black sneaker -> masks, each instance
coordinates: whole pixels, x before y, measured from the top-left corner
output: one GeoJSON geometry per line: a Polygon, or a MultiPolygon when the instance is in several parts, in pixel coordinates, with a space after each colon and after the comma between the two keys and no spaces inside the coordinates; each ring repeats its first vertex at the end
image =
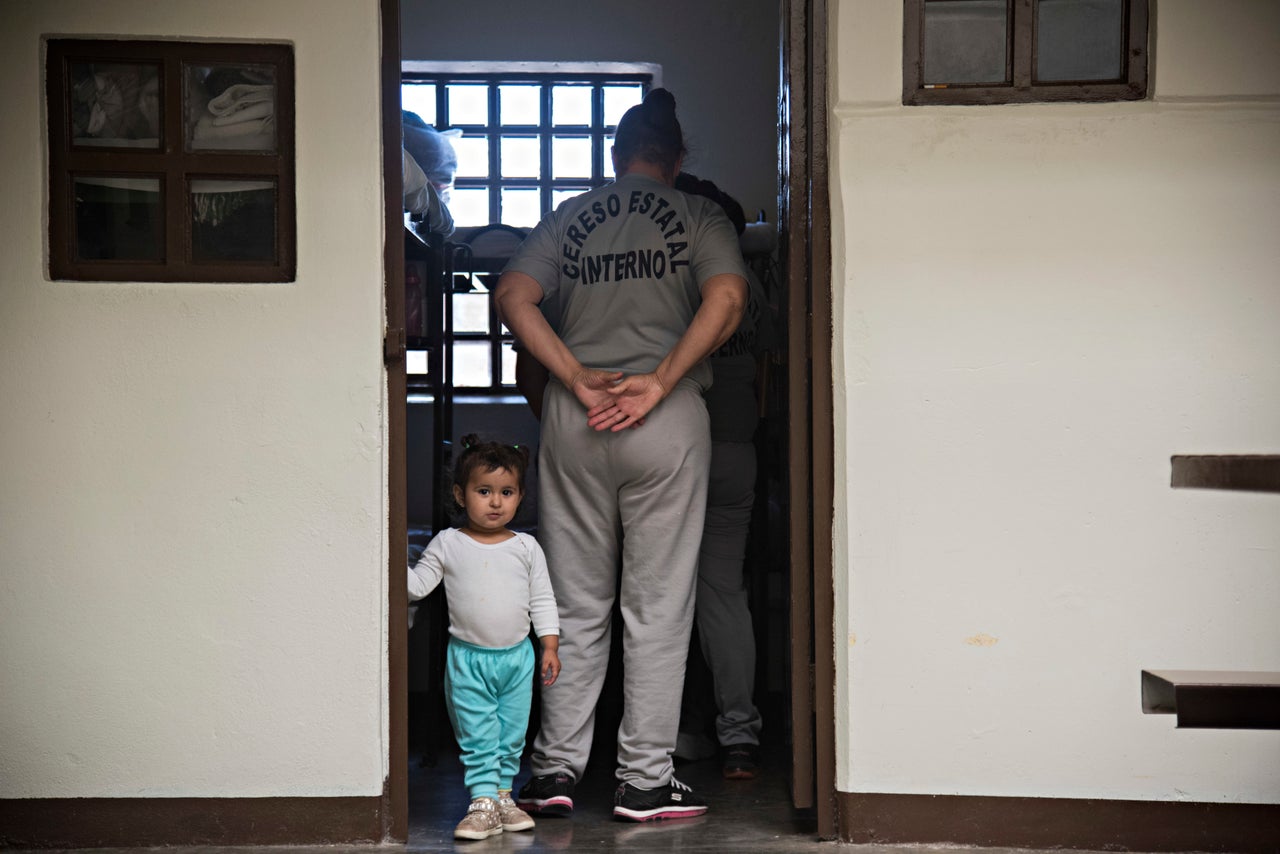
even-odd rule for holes
{"type": "Polygon", "coordinates": [[[723,759],[722,770],[724,779],[754,779],[757,775],[759,769],[758,754],[758,745],[747,743],[727,745],[723,750],[723,759]]]}
{"type": "Polygon", "coordinates": [[[705,801],[695,795],[691,788],[672,777],[668,784],[651,790],[642,789],[628,783],[620,785],[616,793],[613,814],[615,819],[639,822],[664,819],[693,817],[706,813],[707,807],[705,801]]]}
{"type": "Polygon", "coordinates": [[[573,810],[573,794],[575,782],[573,777],[565,772],[532,777],[519,791],[516,800],[517,805],[528,812],[546,816],[570,816],[573,810]]]}

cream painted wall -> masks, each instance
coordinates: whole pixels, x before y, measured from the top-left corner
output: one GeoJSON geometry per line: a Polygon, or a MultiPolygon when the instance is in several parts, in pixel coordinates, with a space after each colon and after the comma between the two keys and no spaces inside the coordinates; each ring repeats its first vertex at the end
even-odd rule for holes
{"type": "Polygon", "coordinates": [[[1169,456],[1180,453],[1274,453],[1280,450],[1280,240],[1280,31],[1275,4],[1262,0],[1210,4],[1173,0],[1155,2],[1153,99],[1132,104],[909,108],[901,106],[902,3],[832,3],[832,163],[837,469],[847,472],[836,488],[838,787],[841,791],[1253,802],[1280,802],[1280,741],[1273,732],[1175,730],[1172,719],[1140,712],[1141,668],[1280,669],[1280,495],[1169,489],[1169,456]]]}
{"type": "Polygon", "coordinates": [[[227,0],[217,3],[158,3],[135,0],[2,0],[0,98],[7,107],[0,135],[6,202],[0,209],[0,609],[0,797],[338,796],[381,794],[386,765],[384,397],[378,8],[376,0],[227,0]],[[298,281],[277,285],[68,283],[48,281],[44,254],[46,205],[42,35],[271,40],[296,46],[298,281]]]}

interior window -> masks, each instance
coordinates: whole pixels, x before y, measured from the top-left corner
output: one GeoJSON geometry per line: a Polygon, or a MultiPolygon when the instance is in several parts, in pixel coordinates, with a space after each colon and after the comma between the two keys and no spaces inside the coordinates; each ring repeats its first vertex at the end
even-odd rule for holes
{"type": "Polygon", "coordinates": [[[520,228],[531,227],[561,199],[604,184],[613,177],[608,151],[616,125],[625,110],[641,101],[653,78],[649,73],[583,73],[569,74],[514,72],[465,73],[406,71],[402,78],[402,107],[439,131],[452,131],[451,141],[458,165],[448,205],[456,227],[465,228],[500,223],[520,228]]]}
{"type": "MultiPolygon", "coordinates": [[[[457,163],[450,175],[437,174],[435,162],[419,164],[439,189],[457,230],[443,248],[452,293],[440,332],[432,333],[425,313],[409,317],[409,382],[411,387],[429,388],[433,377],[427,350],[435,333],[448,354],[435,369],[454,387],[471,391],[509,392],[516,382],[512,333],[498,322],[490,294],[508,253],[545,214],[566,199],[614,179],[609,152],[618,122],[627,109],[641,102],[655,79],[649,68],[531,72],[527,63],[506,71],[495,67],[478,74],[474,69],[420,68],[428,63],[407,63],[402,78],[402,105],[407,126],[419,121],[443,134],[457,163]]],[[[413,285],[421,291],[427,282],[413,285]]]]}
{"type": "Polygon", "coordinates": [[[1147,90],[1147,0],[904,0],[904,103],[914,105],[943,104],[989,104],[1046,101],[1109,101],[1145,99],[1147,90]]]}
{"type": "Polygon", "coordinates": [[[294,280],[293,53],[287,45],[266,45],[74,39],[50,39],[47,51],[47,88],[49,127],[49,265],[53,279],[108,281],[276,282],[294,280]]]}

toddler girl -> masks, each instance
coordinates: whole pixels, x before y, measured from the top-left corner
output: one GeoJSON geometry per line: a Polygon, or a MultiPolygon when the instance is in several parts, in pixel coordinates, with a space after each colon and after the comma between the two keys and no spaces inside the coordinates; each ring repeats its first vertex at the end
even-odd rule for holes
{"type": "Polygon", "coordinates": [[[407,577],[410,601],[426,597],[443,579],[450,620],[445,682],[446,706],[460,747],[465,781],[472,799],[468,812],[455,830],[455,838],[482,839],[500,832],[532,829],[534,819],[517,807],[510,795],[522,754],[531,705],[534,651],[527,638],[531,621],[542,647],[538,670],[543,685],[553,685],[560,671],[558,614],[543,552],[533,537],[507,529],[524,495],[523,482],[529,459],[528,449],[480,441],[473,434],[462,438],[463,451],[455,466],[453,496],[465,512],[465,524],[438,533],[407,577]]]}

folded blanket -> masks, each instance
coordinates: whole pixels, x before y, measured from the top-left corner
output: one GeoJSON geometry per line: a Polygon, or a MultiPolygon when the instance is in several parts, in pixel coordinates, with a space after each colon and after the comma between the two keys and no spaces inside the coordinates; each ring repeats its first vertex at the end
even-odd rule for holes
{"type": "Polygon", "coordinates": [[[192,135],[192,143],[196,148],[272,151],[276,147],[274,120],[272,116],[222,125],[216,125],[214,117],[206,115],[195,124],[192,135]]]}
{"type": "Polygon", "coordinates": [[[224,126],[242,122],[266,118],[272,116],[274,108],[272,102],[263,102],[249,105],[244,108],[229,114],[215,115],[212,120],[212,124],[216,126],[224,126]]]}
{"type": "Polygon", "coordinates": [[[216,116],[227,116],[257,104],[274,104],[274,86],[269,84],[236,84],[229,87],[216,97],[210,100],[207,106],[208,111],[216,116]]]}

